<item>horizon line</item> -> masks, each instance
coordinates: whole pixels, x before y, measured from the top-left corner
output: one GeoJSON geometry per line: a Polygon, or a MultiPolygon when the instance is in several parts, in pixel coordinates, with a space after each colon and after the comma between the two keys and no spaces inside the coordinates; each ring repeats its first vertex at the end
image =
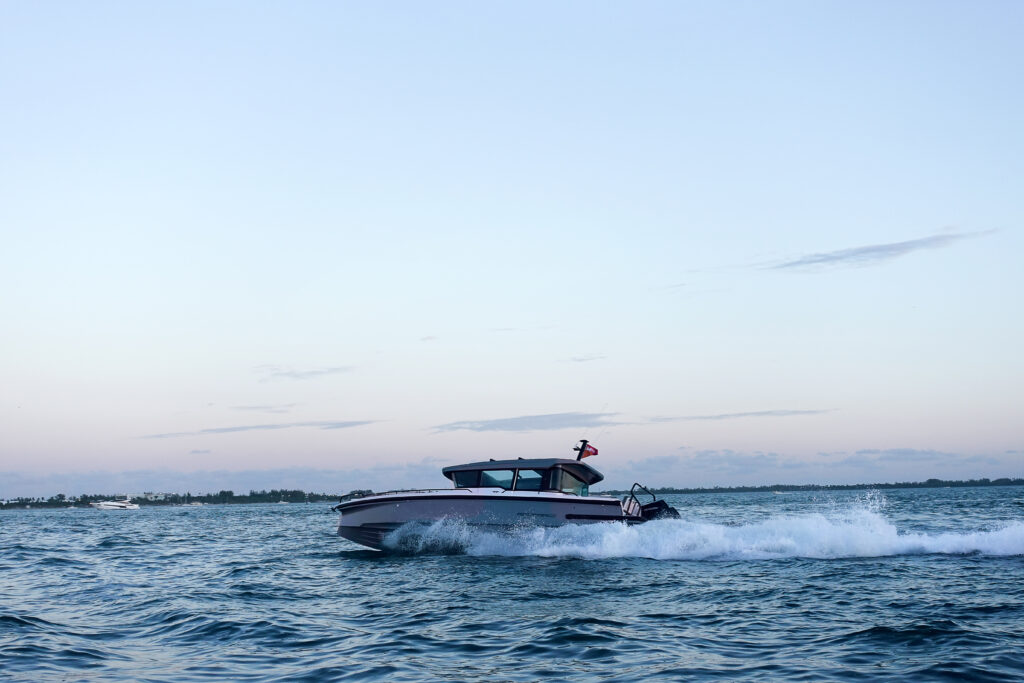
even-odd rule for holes
{"type": "MultiPolygon", "coordinates": [[[[873,487],[900,488],[932,488],[984,486],[1024,486],[1024,477],[983,477],[976,479],[946,479],[929,478],[923,481],[904,481],[839,484],[786,484],[780,483],[744,485],[692,487],[668,486],[651,488],[651,492],[662,492],[669,495],[681,495],[693,493],[715,493],[767,491],[784,488],[803,490],[838,489],[869,489],[873,487]]],[[[220,495],[220,492],[189,493],[147,491],[140,493],[91,493],[78,496],[65,496],[62,500],[71,502],[81,498],[129,496],[159,495],[197,498],[220,495]]],[[[17,504],[52,501],[62,494],[57,493],[46,498],[39,496],[19,496],[12,498],[0,498],[0,509],[13,503],[17,504]]],[[[252,489],[244,493],[235,494],[233,489],[221,489],[242,497],[274,491],[290,491],[304,494],[333,496],[333,493],[309,491],[301,489],[263,489],[259,491],[252,489]]],[[[603,491],[595,491],[596,495],[627,492],[627,489],[608,489],[603,491]]],[[[337,493],[342,496],[347,494],[337,493]]]]}

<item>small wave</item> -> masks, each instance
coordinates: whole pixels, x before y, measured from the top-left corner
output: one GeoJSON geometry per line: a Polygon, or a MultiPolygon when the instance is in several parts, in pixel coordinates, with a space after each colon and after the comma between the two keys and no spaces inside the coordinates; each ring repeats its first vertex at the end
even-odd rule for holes
{"type": "Polygon", "coordinates": [[[457,520],[444,520],[431,524],[405,525],[387,538],[388,550],[415,553],[465,553],[471,555],[566,557],[589,559],[620,558],[644,558],[664,560],[731,560],[793,558],[828,559],[926,554],[976,554],[999,556],[1024,555],[1024,522],[1013,521],[1002,528],[961,533],[901,533],[896,526],[884,518],[874,505],[840,514],[814,514],[783,516],[739,526],[680,520],[658,520],[634,526],[617,523],[517,528],[504,532],[482,531],[457,520]]]}
{"type": "Polygon", "coordinates": [[[89,564],[81,560],[74,559],[57,555],[50,555],[37,560],[34,564],[38,567],[51,567],[62,568],[67,570],[76,569],[81,569],[86,570],[90,568],[89,564]]]}
{"type": "Polygon", "coordinates": [[[961,627],[956,623],[950,620],[940,620],[933,622],[926,622],[897,626],[875,626],[848,634],[835,640],[842,643],[846,643],[854,641],[864,641],[872,643],[878,643],[889,646],[899,644],[910,644],[915,645],[930,644],[971,635],[970,631],[961,627]]]}
{"type": "Polygon", "coordinates": [[[95,544],[97,548],[115,548],[143,546],[147,544],[148,540],[137,538],[131,538],[121,535],[112,535],[104,538],[95,544]]]}
{"type": "Polygon", "coordinates": [[[8,629],[30,629],[45,630],[55,628],[55,624],[44,619],[37,617],[25,615],[21,616],[14,614],[0,614],[0,633],[8,629]]]}
{"type": "Polygon", "coordinates": [[[182,643],[232,642],[240,639],[257,642],[277,643],[284,639],[296,637],[296,628],[264,619],[248,621],[225,618],[205,614],[191,613],[183,610],[149,614],[144,620],[143,626],[147,627],[143,634],[146,638],[150,638],[182,643]]]}

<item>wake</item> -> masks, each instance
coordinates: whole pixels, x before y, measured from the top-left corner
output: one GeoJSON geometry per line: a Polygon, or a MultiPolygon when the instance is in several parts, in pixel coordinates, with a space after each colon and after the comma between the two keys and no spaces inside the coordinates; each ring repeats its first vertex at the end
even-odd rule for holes
{"type": "Polygon", "coordinates": [[[389,549],[407,552],[454,552],[472,555],[567,557],[590,559],[623,558],[646,558],[662,560],[757,560],[787,558],[833,559],[926,554],[979,554],[995,556],[1024,555],[1024,522],[1013,521],[998,529],[958,533],[902,533],[876,510],[856,509],[840,515],[812,514],[779,516],[763,521],[738,526],[686,520],[658,520],[631,527],[617,522],[556,527],[522,527],[503,532],[482,531],[456,520],[444,520],[425,526],[400,528],[388,540],[389,549]]]}

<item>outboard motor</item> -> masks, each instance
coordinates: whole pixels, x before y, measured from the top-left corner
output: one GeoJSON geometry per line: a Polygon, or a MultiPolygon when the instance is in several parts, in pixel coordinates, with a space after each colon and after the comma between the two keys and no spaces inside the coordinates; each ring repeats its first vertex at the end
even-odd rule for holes
{"type": "Polygon", "coordinates": [[[641,515],[646,522],[655,519],[679,519],[681,514],[673,507],[669,506],[667,502],[663,500],[656,500],[641,506],[641,515]]]}
{"type": "Polygon", "coordinates": [[[660,500],[648,489],[644,486],[635,482],[630,491],[629,497],[639,505],[639,502],[636,495],[638,491],[645,493],[651,498],[650,502],[644,504],[640,504],[640,515],[644,521],[648,521],[656,519],[679,519],[680,515],[678,511],[664,500],[660,500]]]}

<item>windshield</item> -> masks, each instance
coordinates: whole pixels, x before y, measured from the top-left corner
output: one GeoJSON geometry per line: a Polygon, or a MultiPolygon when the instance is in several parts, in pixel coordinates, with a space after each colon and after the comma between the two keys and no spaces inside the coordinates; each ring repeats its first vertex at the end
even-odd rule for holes
{"type": "Polygon", "coordinates": [[[454,473],[453,480],[456,488],[469,488],[479,486],[479,477],[480,473],[477,471],[462,471],[454,473]]]}
{"type": "Polygon", "coordinates": [[[575,494],[581,496],[588,496],[589,490],[589,486],[577,477],[564,470],[559,470],[558,483],[558,490],[567,493],[575,494]]]}
{"type": "Polygon", "coordinates": [[[452,479],[456,488],[474,488],[478,487],[499,488],[508,490],[535,491],[549,490],[548,477],[549,470],[541,469],[497,469],[493,470],[474,470],[453,472],[452,479]]]}
{"type": "Polygon", "coordinates": [[[510,469],[508,470],[486,470],[481,473],[481,487],[496,487],[506,489],[511,489],[514,478],[515,471],[510,469]]]}
{"type": "Polygon", "coordinates": [[[544,488],[545,470],[525,469],[523,470],[518,470],[518,475],[515,486],[516,490],[539,491],[544,488]]]}

